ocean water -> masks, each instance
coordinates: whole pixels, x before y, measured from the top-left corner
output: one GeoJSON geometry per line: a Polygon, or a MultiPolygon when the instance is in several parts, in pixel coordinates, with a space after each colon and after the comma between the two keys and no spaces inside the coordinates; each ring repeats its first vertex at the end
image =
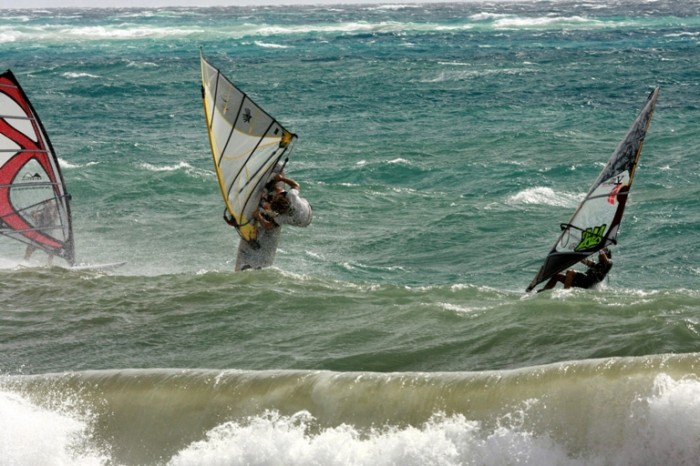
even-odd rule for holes
{"type": "Polygon", "coordinates": [[[38,111],[57,151],[71,195],[78,263],[128,262],[110,272],[72,271],[35,253],[32,264],[22,264],[23,246],[0,239],[0,465],[613,465],[696,465],[700,452],[700,43],[699,1],[482,2],[433,5],[124,9],[1,10],[0,15],[0,67],[13,69],[38,111]],[[273,269],[233,273],[238,236],[224,221],[204,123],[199,80],[199,50],[299,138],[286,172],[299,181],[316,214],[311,227],[285,229],[273,269]],[[661,90],[614,254],[615,266],[600,290],[573,290],[527,295],[524,291],[575,208],[657,84],[661,90]]]}

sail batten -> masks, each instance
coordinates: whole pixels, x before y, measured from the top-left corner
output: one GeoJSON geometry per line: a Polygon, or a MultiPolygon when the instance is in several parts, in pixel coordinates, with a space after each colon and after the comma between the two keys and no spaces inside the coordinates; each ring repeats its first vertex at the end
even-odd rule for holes
{"type": "Polygon", "coordinates": [[[226,211],[242,238],[247,241],[254,241],[257,236],[257,229],[252,219],[252,214],[258,207],[262,190],[277,163],[291,148],[290,142],[296,137],[258,105],[246,94],[237,87],[219,70],[208,62],[202,54],[200,55],[202,78],[203,103],[213,161],[221,193],[226,207],[226,211]]]}
{"type": "Polygon", "coordinates": [[[652,118],[659,92],[658,86],[649,94],[647,101],[623,139],[618,145],[605,166],[568,222],[561,224],[563,230],[545,260],[537,274],[528,287],[527,291],[534,289],[537,285],[579,262],[588,256],[610,245],[617,244],[617,236],[636,171],[646,135],[652,118]]]}
{"type": "Polygon", "coordinates": [[[71,266],[74,262],[74,248],[69,196],[67,192],[56,154],[40,119],[13,73],[8,70],[0,75],[0,230],[3,235],[66,260],[71,266]]]}

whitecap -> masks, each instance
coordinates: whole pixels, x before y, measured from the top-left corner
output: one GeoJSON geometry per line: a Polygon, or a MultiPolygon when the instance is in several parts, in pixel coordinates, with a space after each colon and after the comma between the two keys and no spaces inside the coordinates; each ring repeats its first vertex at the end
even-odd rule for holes
{"type": "Polygon", "coordinates": [[[411,163],[409,160],[402,158],[398,158],[391,160],[390,160],[386,163],[392,164],[411,165],[411,163]]]}
{"type": "Polygon", "coordinates": [[[18,38],[19,33],[9,32],[2,32],[4,33],[0,33],[0,43],[2,43],[15,42],[18,38]]]}
{"type": "Polygon", "coordinates": [[[49,410],[36,405],[20,395],[0,390],[0,418],[4,420],[0,425],[0,445],[11,446],[11,448],[2,448],[2,464],[20,464],[25,465],[34,464],[53,465],[69,464],[88,465],[107,464],[107,458],[89,445],[90,434],[89,429],[89,422],[71,414],[49,410]]]}
{"type": "Polygon", "coordinates": [[[289,46],[278,44],[262,42],[263,41],[255,41],[254,44],[262,48],[270,48],[285,49],[289,48],[289,46]]]}
{"type": "Polygon", "coordinates": [[[581,25],[585,24],[598,25],[602,22],[578,16],[569,17],[547,16],[548,17],[531,18],[509,17],[497,19],[494,23],[494,27],[499,28],[534,28],[555,26],[559,25],[564,26],[581,25]]]}
{"type": "Polygon", "coordinates": [[[469,16],[469,19],[475,21],[484,21],[489,20],[500,19],[508,16],[504,14],[489,13],[484,12],[475,14],[469,16]]]}
{"type": "Polygon", "coordinates": [[[454,304],[441,302],[437,304],[441,309],[459,314],[468,314],[476,312],[491,310],[494,306],[462,306],[454,304]]]}
{"type": "Polygon", "coordinates": [[[583,199],[583,194],[565,193],[557,193],[549,187],[532,187],[519,192],[511,196],[507,200],[507,204],[514,205],[518,204],[533,205],[547,205],[561,207],[574,207],[583,199]]]}
{"type": "Polygon", "coordinates": [[[191,164],[181,161],[173,165],[155,165],[150,163],[144,162],[138,164],[139,167],[148,171],[155,172],[173,172],[181,170],[191,176],[206,178],[214,175],[212,172],[194,167],[191,164]]]}
{"type": "Polygon", "coordinates": [[[64,72],[62,75],[63,77],[75,79],[80,78],[99,78],[99,76],[88,73],[82,72],[64,72]]]}
{"type": "Polygon", "coordinates": [[[174,171],[182,169],[192,169],[193,167],[187,162],[182,161],[174,165],[157,166],[149,163],[145,162],[139,164],[140,167],[149,171],[159,172],[163,172],[174,171]]]}
{"type": "MultiPolygon", "coordinates": [[[[301,411],[286,417],[276,412],[268,412],[261,416],[251,417],[244,422],[226,421],[207,432],[205,439],[193,442],[170,459],[168,466],[190,466],[210,464],[273,464],[300,465],[309,463],[331,465],[446,464],[505,464],[517,457],[527,464],[557,464],[578,465],[586,462],[570,459],[566,450],[547,435],[535,435],[518,427],[500,426],[492,428],[459,415],[448,416],[438,412],[421,425],[376,427],[365,431],[349,424],[319,428],[319,421],[307,411],[301,411]]],[[[355,381],[363,380],[361,375],[355,381]]]]}
{"type": "Polygon", "coordinates": [[[382,5],[379,5],[375,7],[369,8],[367,9],[370,10],[398,10],[410,8],[419,8],[420,6],[421,5],[401,4],[386,4],[382,5]]]}
{"type": "Polygon", "coordinates": [[[94,161],[83,164],[78,164],[69,162],[61,158],[58,158],[59,164],[60,167],[64,169],[73,169],[87,167],[99,164],[99,162],[94,161]]]}

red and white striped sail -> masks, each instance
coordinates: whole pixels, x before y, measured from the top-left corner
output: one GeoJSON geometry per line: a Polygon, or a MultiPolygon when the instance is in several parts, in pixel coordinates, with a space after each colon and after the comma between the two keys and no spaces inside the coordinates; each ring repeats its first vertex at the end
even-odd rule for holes
{"type": "Polygon", "coordinates": [[[55,153],[38,115],[12,72],[8,70],[0,75],[0,233],[35,248],[65,259],[71,266],[74,262],[74,248],[69,199],[55,153]]]}

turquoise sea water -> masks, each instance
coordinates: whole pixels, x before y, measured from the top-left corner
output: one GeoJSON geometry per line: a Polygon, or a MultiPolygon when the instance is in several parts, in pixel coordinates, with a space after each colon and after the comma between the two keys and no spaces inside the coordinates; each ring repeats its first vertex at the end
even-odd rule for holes
{"type": "Polygon", "coordinates": [[[60,159],[72,201],[77,262],[89,264],[126,260],[126,266],[106,274],[47,266],[38,252],[29,267],[21,263],[22,245],[0,239],[0,465],[71,465],[354,464],[527,465],[696,464],[700,433],[700,160],[700,2],[562,2],[502,2],[430,5],[70,10],[3,10],[0,19],[0,66],[13,69],[41,117],[60,159]],[[234,274],[237,234],[220,219],[223,210],[205,131],[199,80],[199,50],[299,137],[287,169],[314,207],[315,221],[308,229],[285,229],[274,269],[234,274]],[[614,254],[615,266],[602,290],[523,293],[559,232],[631,124],[651,89],[662,87],[614,254]]]}

